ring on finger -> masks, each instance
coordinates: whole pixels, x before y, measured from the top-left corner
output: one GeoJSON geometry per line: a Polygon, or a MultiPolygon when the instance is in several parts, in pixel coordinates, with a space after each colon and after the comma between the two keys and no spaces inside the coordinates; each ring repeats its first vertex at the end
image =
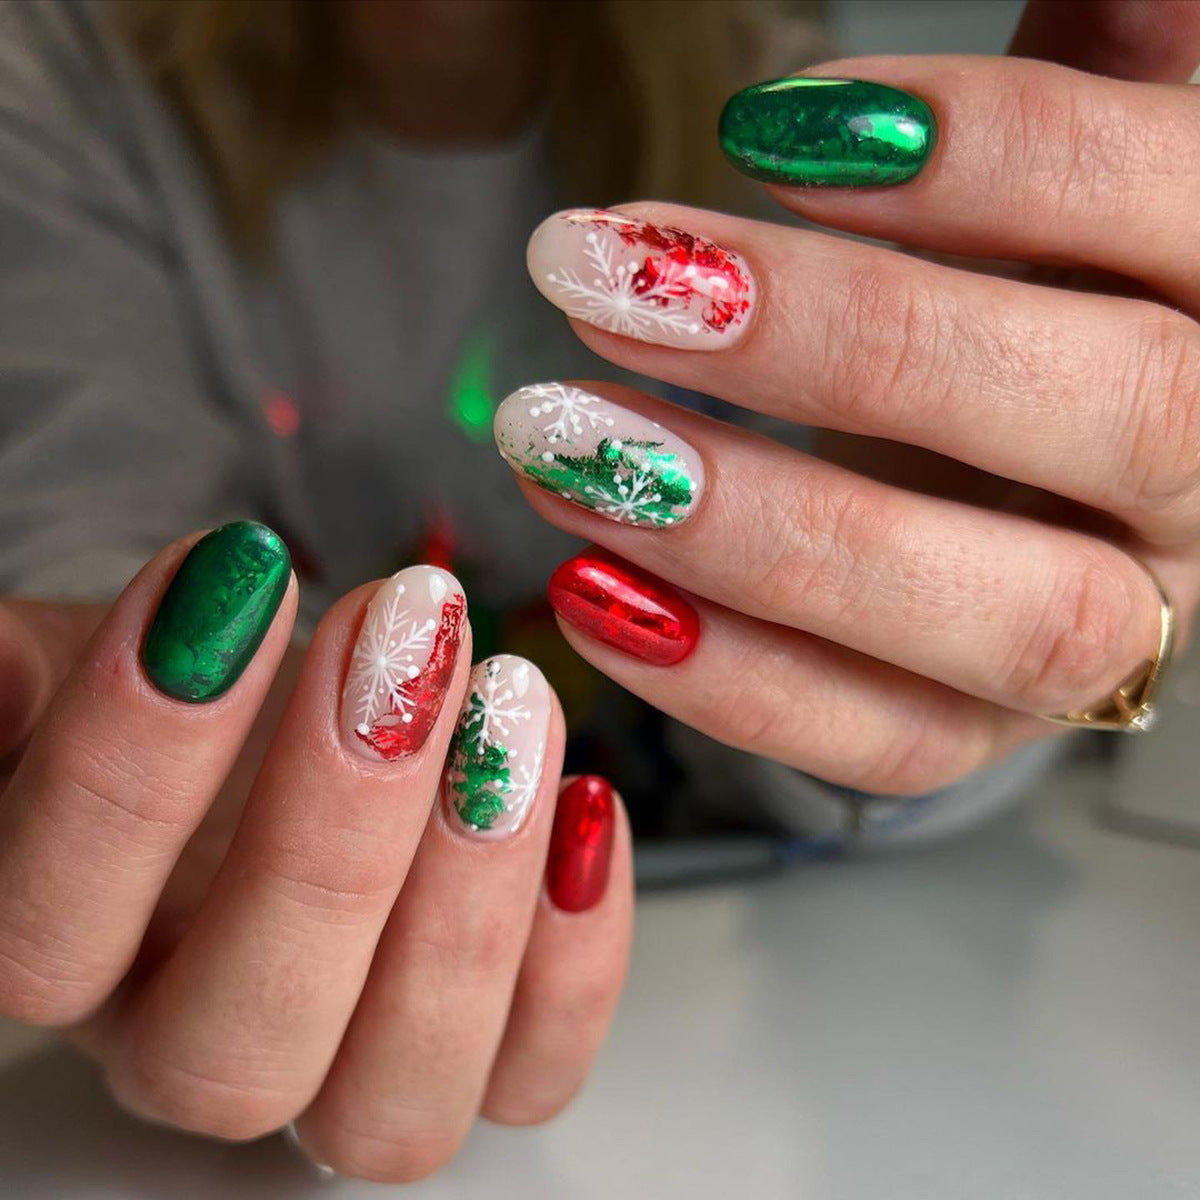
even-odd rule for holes
{"type": "Polygon", "coordinates": [[[1173,653],[1175,619],[1173,606],[1160,581],[1150,568],[1141,563],[1157,589],[1160,602],[1160,634],[1158,646],[1152,656],[1141,664],[1106,697],[1091,705],[1061,714],[1046,716],[1045,720],[1066,726],[1134,733],[1149,732],[1158,718],[1156,699],[1173,653]]]}

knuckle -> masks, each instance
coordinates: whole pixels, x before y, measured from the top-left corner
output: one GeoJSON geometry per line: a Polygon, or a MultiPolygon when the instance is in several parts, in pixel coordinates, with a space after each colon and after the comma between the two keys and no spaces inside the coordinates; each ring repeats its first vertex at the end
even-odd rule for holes
{"type": "Polygon", "coordinates": [[[997,98],[998,109],[993,129],[998,150],[989,183],[1002,188],[1006,209],[1023,221],[1038,213],[1044,220],[1047,210],[1056,211],[1061,207],[1064,191],[1061,156],[1054,149],[1057,135],[1065,136],[1065,114],[1050,99],[1040,80],[1024,78],[997,98]],[[1051,161],[1047,161],[1047,149],[1051,151],[1051,161]]]}
{"type": "Polygon", "coordinates": [[[797,616],[838,622],[848,620],[868,605],[873,591],[868,566],[877,559],[876,552],[895,544],[902,515],[883,490],[866,485],[850,487],[820,487],[808,479],[799,479],[792,490],[763,498],[765,503],[786,505],[786,514],[764,513],[763,520],[753,525],[772,541],[755,548],[752,589],[774,618],[801,624],[797,616]],[[799,544],[781,553],[778,546],[778,529],[791,529],[799,544]]]}
{"type": "Polygon", "coordinates": [[[1063,219],[1074,213],[1100,207],[1110,212],[1115,204],[1125,208],[1144,192],[1145,136],[1124,108],[1076,87],[1056,71],[1037,70],[999,94],[996,127],[999,150],[990,181],[1004,201],[1004,207],[1019,223],[1063,219]]]}
{"type": "Polygon", "coordinates": [[[694,699],[701,710],[709,714],[709,723],[723,742],[740,749],[769,753],[776,748],[790,745],[799,735],[792,694],[779,675],[778,668],[772,669],[765,662],[759,670],[758,655],[749,649],[736,678],[701,680],[694,699]]]}
{"type": "Polygon", "coordinates": [[[265,885],[305,912],[306,916],[332,926],[355,925],[391,907],[400,883],[393,859],[376,839],[357,829],[315,829],[307,825],[275,828],[272,847],[260,862],[265,885]]]}
{"type": "Polygon", "coordinates": [[[1118,479],[1119,503],[1138,514],[1156,516],[1168,521],[1186,514],[1195,516],[1200,485],[1200,331],[1192,320],[1172,310],[1162,309],[1137,324],[1120,395],[1123,411],[1131,414],[1124,469],[1118,479]]]}
{"type": "Polygon", "coordinates": [[[612,953],[600,952],[590,963],[574,962],[569,969],[559,963],[548,963],[538,969],[524,968],[521,984],[522,993],[530,998],[536,1007],[539,1040],[544,1045],[560,1052],[564,1060],[575,1060],[591,1035],[598,1038],[612,1011],[624,980],[626,964],[612,953]]]}
{"type": "Polygon", "coordinates": [[[900,723],[860,767],[855,777],[855,786],[865,791],[881,795],[907,797],[930,793],[958,782],[987,761],[990,751],[990,740],[980,726],[972,730],[963,729],[963,722],[950,719],[942,720],[934,719],[900,723]]]}
{"type": "Polygon", "coordinates": [[[103,738],[77,729],[70,749],[62,754],[54,788],[62,793],[64,811],[86,814],[89,820],[99,821],[107,832],[126,846],[141,848],[152,853],[176,847],[179,837],[191,831],[196,814],[192,788],[179,769],[163,769],[162,753],[134,745],[108,729],[103,738]]]}
{"type": "Polygon", "coordinates": [[[1018,617],[1012,655],[1003,670],[1001,687],[1010,699],[1029,712],[1048,712],[1095,700],[1110,680],[1114,664],[1114,652],[1124,645],[1124,635],[1135,615],[1135,598],[1125,578],[1107,554],[1082,551],[1060,566],[1037,607],[1018,617]]]}
{"type": "Polygon", "coordinates": [[[426,970],[442,987],[476,989],[499,977],[504,977],[513,968],[512,919],[503,912],[481,905],[460,906],[431,902],[421,923],[402,932],[406,957],[414,973],[426,970]]]}
{"type": "Polygon", "coordinates": [[[874,261],[853,264],[847,271],[836,303],[830,304],[822,360],[826,364],[838,415],[853,429],[879,434],[926,427],[935,421],[957,386],[963,335],[955,301],[946,291],[926,286],[921,268],[911,263],[891,267],[874,261]]]}

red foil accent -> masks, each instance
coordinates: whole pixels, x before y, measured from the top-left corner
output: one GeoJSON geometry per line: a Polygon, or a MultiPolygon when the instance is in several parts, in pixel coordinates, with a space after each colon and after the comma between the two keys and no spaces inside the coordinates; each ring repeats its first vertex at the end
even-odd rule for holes
{"type": "Polygon", "coordinates": [[[420,750],[439,714],[453,673],[464,622],[466,605],[464,595],[456,594],[447,599],[443,606],[430,657],[418,676],[407,683],[405,691],[412,701],[412,719],[409,723],[394,722],[395,708],[393,704],[390,722],[385,718],[376,722],[366,734],[355,732],[358,737],[388,761],[420,750]]]}
{"type": "Polygon", "coordinates": [[[592,547],[560,565],[551,576],[547,592],[552,607],[567,623],[591,637],[652,665],[667,666],[680,662],[695,648],[700,627],[696,612],[682,595],[658,578],[598,548],[592,547]]]}
{"type": "Polygon", "coordinates": [[[555,906],[567,912],[583,912],[599,902],[607,886],[615,826],[615,797],[609,784],[600,776],[584,776],[566,786],[558,797],[547,862],[546,877],[547,892],[555,906]]]}
{"type": "Polygon", "coordinates": [[[632,278],[634,293],[641,295],[658,286],[661,306],[666,306],[671,298],[689,300],[694,294],[708,301],[700,315],[704,324],[717,333],[740,320],[749,310],[750,283],[732,255],[715,244],[676,228],[641,222],[635,224],[614,224],[613,228],[624,243],[635,248],[641,246],[657,253],[647,254],[643,264],[632,278]]]}

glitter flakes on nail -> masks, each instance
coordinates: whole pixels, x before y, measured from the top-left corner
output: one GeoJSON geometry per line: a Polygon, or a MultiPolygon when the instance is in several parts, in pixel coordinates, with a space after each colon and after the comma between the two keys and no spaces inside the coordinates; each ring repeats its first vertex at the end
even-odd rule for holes
{"type": "Polygon", "coordinates": [[[692,233],[600,209],[577,209],[555,214],[540,226],[531,239],[528,258],[533,281],[550,301],[570,315],[607,331],[643,341],[692,349],[719,349],[740,337],[752,311],[757,290],[742,257],[692,233]]]}
{"type": "Polygon", "coordinates": [[[699,457],[692,447],[654,421],[585,390],[558,382],[524,387],[505,400],[498,411],[495,428],[498,447],[509,464],[543,488],[617,522],[649,528],[669,527],[688,517],[699,497],[703,478],[699,457]]]}

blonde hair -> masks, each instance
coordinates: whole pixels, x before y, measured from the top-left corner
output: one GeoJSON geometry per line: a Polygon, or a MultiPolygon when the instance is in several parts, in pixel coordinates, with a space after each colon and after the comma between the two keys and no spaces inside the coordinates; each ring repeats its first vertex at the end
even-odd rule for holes
{"type": "MultiPolygon", "coordinates": [[[[786,9],[790,28],[811,51],[821,0],[692,0],[558,0],[552,128],[571,202],[600,203],[650,196],[700,204],[720,204],[726,172],[713,133],[721,104],[732,90],[751,81],[773,16],[786,9]]],[[[156,86],[175,108],[194,141],[235,244],[244,250],[262,245],[279,192],[327,154],[352,109],[353,82],[340,48],[329,0],[124,0],[111,11],[156,86]]]]}

